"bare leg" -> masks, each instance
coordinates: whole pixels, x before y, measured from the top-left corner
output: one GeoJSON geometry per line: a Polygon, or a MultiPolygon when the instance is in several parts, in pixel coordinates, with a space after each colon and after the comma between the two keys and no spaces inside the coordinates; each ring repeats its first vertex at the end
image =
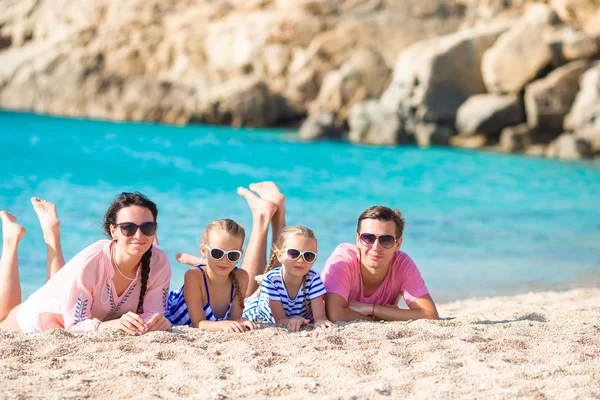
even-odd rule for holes
{"type": "Polygon", "coordinates": [[[277,210],[271,219],[272,235],[272,239],[273,245],[277,240],[286,224],[285,215],[286,214],[285,207],[285,197],[274,182],[266,181],[268,182],[263,182],[252,184],[248,187],[255,192],[263,199],[269,201],[277,206],[277,210]]]}
{"type": "Polygon", "coordinates": [[[16,218],[11,214],[5,211],[0,211],[0,218],[2,221],[2,231],[3,243],[2,254],[0,258],[0,321],[3,321],[12,310],[21,303],[21,290],[18,267],[18,245],[20,240],[26,232],[25,228],[18,224],[16,218]]]}
{"type": "Polygon", "coordinates": [[[269,201],[261,199],[255,194],[246,188],[240,187],[237,192],[241,196],[245,198],[251,210],[253,218],[251,233],[242,263],[240,267],[249,273],[249,283],[244,297],[249,296],[257,289],[258,285],[255,280],[255,276],[263,274],[267,263],[266,252],[268,229],[271,220],[277,209],[277,206],[269,201]]]}
{"type": "Polygon", "coordinates": [[[40,221],[47,250],[47,259],[46,282],[64,266],[65,262],[60,243],[60,222],[57,215],[56,207],[53,203],[37,198],[32,198],[31,201],[34,209],[40,221]]]}

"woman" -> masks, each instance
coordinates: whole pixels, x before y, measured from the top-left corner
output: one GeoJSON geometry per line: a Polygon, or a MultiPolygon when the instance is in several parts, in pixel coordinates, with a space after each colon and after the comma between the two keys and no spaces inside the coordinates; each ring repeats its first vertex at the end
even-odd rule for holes
{"type": "Polygon", "coordinates": [[[142,194],[123,192],[115,199],[106,213],[103,225],[105,233],[112,240],[101,240],[84,249],[65,265],[60,246],[59,222],[54,204],[35,198],[31,200],[40,220],[48,252],[47,273],[47,283],[21,304],[21,291],[19,279],[17,255],[19,241],[25,233],[25,229],[17,223],[16,218],[4,210],[0,212],[2,223],[3,247],[0,263],[0,330],[28,333],[62,328],[75,332],[82,332],[113,328],[134,335],[170,328],[165,312],[171,274],[171,268],[166,253],[155,245],[157,206],[142,194]]]}

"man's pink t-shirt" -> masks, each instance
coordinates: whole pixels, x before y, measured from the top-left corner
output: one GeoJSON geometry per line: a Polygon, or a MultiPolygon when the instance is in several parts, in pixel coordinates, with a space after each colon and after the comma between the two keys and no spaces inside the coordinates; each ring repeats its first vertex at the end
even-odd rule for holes
{"type": "Polygon", "coordinates": [[[377,290],[369,297],[364,296],[360,266],[359,252],[355,244],[341,244],[334,251],[327,261],[321,276],[327,293],[333,293],[341,296],[348,301],[357,301],[372,304],[397,306],[402,296],[408,305],[416,299],[429,293],[427,288],[416,265],[408,255],[401,251],[397,251],[392,258],[387,275],[377,290]]]}

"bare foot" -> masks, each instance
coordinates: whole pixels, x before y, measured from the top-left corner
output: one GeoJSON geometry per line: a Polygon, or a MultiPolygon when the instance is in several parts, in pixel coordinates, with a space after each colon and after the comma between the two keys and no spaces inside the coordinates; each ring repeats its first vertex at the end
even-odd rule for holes
{"type": "Polygon", "coordinates": [[[188,254],[186,253],[177,253],[175,257],[175,258],[179,263],[187,265],[194,266],[202,264],[206,265],[207,264],[206,259],[188,254]]]}
{"type": "Polygon", "coordinates": [[[30,199],[34,209],[39,219],[42,229],[44,233],[54,232],[58,230],[60,226],[60,222],[58,218],[56,210],[56,206],[52,203],[42,199],[33,197],[35,198],[30,199]]]}
{"type": "Polygon", "coordinates": [[[24,227],[17,223],[17,220],[15,216],[5,211],[0,211],[0,218],[2,221],[2,235],[5,242],[13,240],[17,242],[25,235],[26,231],[24,227]]]}
{"type": "Polygon", "coordinates": [[[283,209],[285,202],[285,197],[275,183],[271,181],[266,181],[258,183],[253,183],[249,185],[250,190],[255,192],[263,199],[271,202],[278,206],[278,209],[283,209]]]}
{"type": "Polygon", "coordinates": [[[238,194],[246,199],[254,217],[265,217],[270,220],[273,216],[277,210],[277,206],[273,202],[259,198],[256,194],[249,190],[240,186],[237,191],[238,194]]]}

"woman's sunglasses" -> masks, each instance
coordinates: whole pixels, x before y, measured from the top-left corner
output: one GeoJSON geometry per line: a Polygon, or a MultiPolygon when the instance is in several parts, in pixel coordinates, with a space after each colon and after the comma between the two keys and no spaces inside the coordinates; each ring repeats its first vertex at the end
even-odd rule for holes
{"type": "Polygon", "coordinates": [[[373,246],[376,241],[379,240],[380,245],[385,248],[388,249],[393,247],[397,241],[395,237],[391,235],[382,235],[378,236],[374,234],[368,233],[363,233],[359,235],[360,242],[365,246],[373,246]]]}
{"type": "Polygon", "coordinates": [[[316,261],[317,256],[317,252],[307,251],[303,252],[297,249],[290,248],[286,248],[285,251],[287,255],[288,258],[292,260],[297,260],[301,255],[307,263],[312,263],[316,261]]]}
{"type": "Polygon", "coordinates": [[[115,227],[119,227],[122,234],[127,237],[131,237],[136,233],[139,228],[143,235],[148,236],[152,236],[155,234],[157,227],[157,222],[145,222],[140,225],[133,223],[127,222],[120,223],[114,224],[115,227]]]}
{"type": "Polygon", "coordinates": [[[225,256],[227,256],[227,259],[232,262],[235,262],[239,260],[242,254],[241,250],[232,250],[226,251],[220,248],[215,247],[205,246],[208,248],[210,257],[216,260],[221,260],[225,256]]]}

